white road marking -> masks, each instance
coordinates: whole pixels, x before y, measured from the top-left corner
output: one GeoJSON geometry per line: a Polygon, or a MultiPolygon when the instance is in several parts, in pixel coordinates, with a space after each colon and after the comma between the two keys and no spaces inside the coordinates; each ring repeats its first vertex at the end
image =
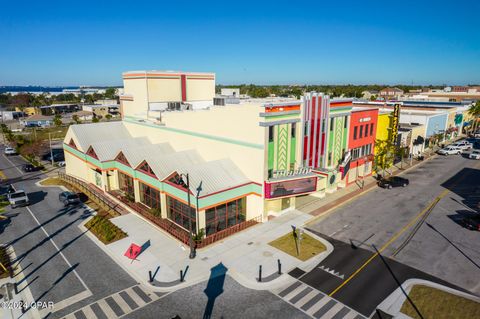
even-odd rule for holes
{"type": "Polygon", "coordinates": [[[348,223],[347,225],[345,225],[340,229],[336,231],[329,235],[327,236],[331,237],[338,233],[339,232],[343,231],[344,230],[349,227],[348,223]]]}
{"type": "MultiPolygon", "coordinates": [[[[69,267],[72,268],[71,264],[64,255],[53,240],[48,233],[35,216],[29,207],[27,206],[26,208],[32,217],[45,234],[48,238],[49,240],[69,267]]],[[[76,270],[74,269],[73,268],[73,272],[77,277],[82,285],[86,290],[90,291],[86,284],[85,283],[78,274],[76,270]]]]}

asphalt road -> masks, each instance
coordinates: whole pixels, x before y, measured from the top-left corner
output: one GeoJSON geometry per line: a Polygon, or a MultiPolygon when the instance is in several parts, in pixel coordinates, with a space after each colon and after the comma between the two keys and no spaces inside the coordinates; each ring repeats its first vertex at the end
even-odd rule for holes
{"type": "Polygon", "coordinates": [[[40,188],[33,183],[46,177],[41,173],[36,172],[24,174],[21,170],[22,159],[17,156],[7,158],[2,154],[0,158],[0,168],[13,184],[16,189],[22,189],[26,191],[31,201],[31,206],[12,209],[7,206],[7,214],[11,218],[0,225],[0,242],[12,245],[23,270],[24,279],[17,279],[21,290],[27,283],[35,301],[55,302],[63,306],[67,299],[67,306],[49,316],[52,318],[61,317],[75,309],[119,290],[124,289],[135,284],[134,280],[107,255],[101,250],[87,237],[80,230],[77,225],[89,216],[89,211],[82,207],[65,209],[58,200],[59,188],[40,188]]]}
{"type": "Polygon", "coordinates": [[[308,227],[332,241],[336,248],[330,256],[312,272],[303,276],[302,280],[327,293],[335,292],[332,296],[366,315],[370,315],[377,304],[397,287],[392,271],[400,282],[410,278],[425,278],[480,294],[480,284],[477,279],[480,271],[480,233],[464,229],[458,221],[463,216],[477,213],[480,191],[480,162],[457,156],[437,157],[404,174],[411,180],[408,187],[389,190],[377,188],[333,211],[308,227]],[[379,257],[371,259],[374,249],[372,245],[382,250],[382,255],[388,265],[379,257]],[[342,284],[356,272],[357,272],[346,284],[342,284]],[[327,268],[332,271],[335,275],[325,272],[327,268]]]}
{"type": "MultiPolygon", "coordinates": [[[[4,172],[16,189],[22,189],[26,191],[31,201],[31,206],[13,209],[7,208],[6,215],[10,216],[9,220],[0,222],[0,242],[12,245],[23,269],[24,279],[17,278],[19,289],[24,289],[27,284],[35,301],[52,301],[64,307],[45,314],[48,318],[60,318],[74,313],[76,318],[89,318],[86,308],[96,314],[105,306],[105,301],[109,302],[127,290],[131,296],[138,283],[132,278],[94,243],[77,227],[90,213],[85,207],[65,209],[58,200],[59,188],[40,188],[34,183],[46,177],[43,173],[24,173],[20,171],[23,161],[19,156],[5,157],[2,152],[0,156],[0,170],[4,172]]],[[[163,295],[156,300],[138,308],[126,315],[127,318],[172,318],[178,314],[182,318],[200,318],[207,312],[214,318],[273,318],[308,318],[305,314],[270,292],[247,289],[230,278],[227,273],[223,280],[206,281],[172,293],[163,295]]]]}

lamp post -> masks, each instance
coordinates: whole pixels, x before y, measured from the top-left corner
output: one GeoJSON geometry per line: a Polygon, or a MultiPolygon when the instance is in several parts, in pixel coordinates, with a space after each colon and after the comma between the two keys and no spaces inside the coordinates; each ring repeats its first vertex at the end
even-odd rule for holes
{"type": "MultiPolygon", "coordinates": [[[[53,154],[52,145],[51,136],[51,132],[48,133],[49,139],[50,153],[51,161],[51,165],[54,166],[54,161],[53,154]]],[[[62,131],[58,131],[56,132],[60,132],[62,131]]]]}
{"type": "Polygon", "coordinates": [[[199,232],[199,209],[198,211],[199,204],[198,199],[199,201],[199,196],[202,190],[202,182],[203,184],[202,180],[196,190],[197,191],[196,196],[196,234],[200,233],[199,232]]]}
{"type": "Polygon", "coordinates": [[[192,228],[191,215],[191,210],[190,193],[190,189],[189,174],[184,174],[182,173],[179,175],[183,182],[183,177],[187,178],[186,179],[187,196],[188,208],[189,229],[189,239],[190,253],[189,257],[190,259],[194,259],[196,255],[196,252],[194,247],[193,238],[192,228]]]}

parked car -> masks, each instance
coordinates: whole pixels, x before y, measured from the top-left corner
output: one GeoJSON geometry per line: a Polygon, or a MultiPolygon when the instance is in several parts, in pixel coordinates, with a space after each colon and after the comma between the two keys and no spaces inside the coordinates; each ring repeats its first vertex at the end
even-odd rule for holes
{"type": "Polygon", "coordinates": [[[472,148],[473,148],[473,144],[469,142],[466,140],[460,140],[462,141],[458,141],[448,146],[453,147],[457,147],[463,150],[468,150],[472,148]]]}
{"type": "Polygon", "coordinates": [[[445,155],[449,155],[460,154],[462,153],[462,149],[458,148],[459,147],[448,146],[444,148],[439,150],[438,153],[438,154],[445,155]]]}
{"type": "Polygon", "coordinates": [[[393,187],[398,187],[400,186],[405,187],[409,184],[409,180],[406,178],[401,177],[397,176],[393,176],[389,177],[382,177],[378,182],[378,186],[382,187],[383,188],[391,189],[393,187]]]}
{"type": "Polygon", "coordinates": [[[59,194],[59,201],[63,203],[65,207],[66,206],[71,205],[75,205],[80,203],[80,199],[78,195],[78,194],[69,191],[65,191],[59,194]]]}
{"type": "Polygon", "coordinates": [[[480,131],[475,131],[477,132],[473,133],[473,137],[478,138],[480,138],[480,131]]]}
{"type": "Polygon", "coordinates": [[[37,166],[36,168],[33,164],[27,163],[28,164],[24,164],[22,168],[23,168],[23,171],[28,172],[32,172],[37,170],[37,166]]]}
{"type": "Polygon", "coordinates": [[[65,167],[66,164],[65,161],[58,161],[57,164],[59,167],[65,167]]]}
{"type": "Polygon", "coordinates": [[[472,159],[480,160],[480,150],[474,150],[469,154],[469,158],[472,159]]]}
{"type": "Polygon", "coordinates": [[[4,154],[8,156],[11,155],[17,155],[17,153],[15,149],[11,147],[6,147],[4,151],[4,154]]]}
{"type": "MultiPolygon", "coordinates": [[[[56,162],[64,161],[65,159],[64,154],[62,153],[54,153],[53,156],[53,161],[56,162]]],[[[47,161],[51,161],[52,160],[52,156],[49,155],[46,159],[47,161]]]]}
{"type": "Polygon", "coordinates": [[[21,206],[25,206],[29,205],[29,199],[26,193],[22,190],[19,190],[12,193],[8,194],[8,200],[12,208],[15,208],[21,206]]]}
{"type": "Polygon", "coordinates": [[[461,220],[462,225],[468,229],[472,230],[476,230],[480,231],[480,214],[472,217],[468,217],[461,220]]]}
{"type": "Polygon", "coordinates": [[[8,194],[15,192],[15,190],[11,184],[2,184],[4,185],[0,185],[0,200],[3,200],[1,201],[8,199],[8,194]]]}

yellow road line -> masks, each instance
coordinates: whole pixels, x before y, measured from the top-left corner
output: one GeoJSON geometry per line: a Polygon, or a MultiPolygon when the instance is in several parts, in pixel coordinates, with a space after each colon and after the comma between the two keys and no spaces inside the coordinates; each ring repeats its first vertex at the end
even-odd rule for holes
{"type": "Polygon", "coordinates": [[[386,243],[374,254],[363,264],[350,276],[341,284],[334,290],[329,294],[330,298],[332,296],[351,280],[362,270],[375,258],[383,251],[389,246],[400,236],[409,228],[418,221],[418,219],[422,217],[430,208],[450,192],[446,189],[433,201],[417,215],[406,225],[401,229],[386,243]]]}
{"type": "Polygon", "coordinates": [[[0,180],[6,180],[7,178],[3,171],[1,169],[0,171],[0,180]]]}

